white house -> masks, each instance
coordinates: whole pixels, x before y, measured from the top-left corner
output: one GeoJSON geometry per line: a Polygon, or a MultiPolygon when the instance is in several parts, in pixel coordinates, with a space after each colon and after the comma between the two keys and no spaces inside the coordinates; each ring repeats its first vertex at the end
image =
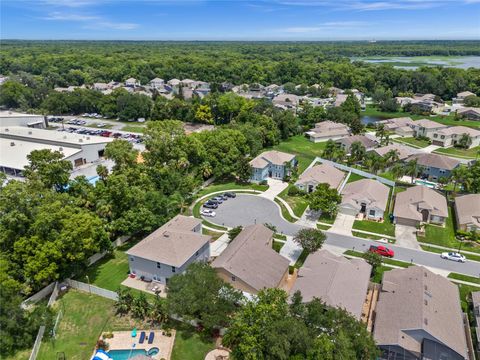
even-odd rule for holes
{"type": "Polygon", "coordinates": [[[133,87],[140,86],[140,81],[134,78],[127,78],[129,79],[125,80],[125,86],[128,87],[133,87]]]}
{"type": "Polygon", "coordinates": [[[163,79],[157,77],[153,79],[149,83],[151,87],[155,89],[162,88],[164,88],[163,87],[165,83],[163,79]]]}

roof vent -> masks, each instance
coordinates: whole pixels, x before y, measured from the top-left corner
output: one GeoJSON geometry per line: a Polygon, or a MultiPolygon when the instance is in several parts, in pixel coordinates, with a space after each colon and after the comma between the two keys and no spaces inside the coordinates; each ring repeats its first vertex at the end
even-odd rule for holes
{"type": "Polygon", "coordinates": [[[64,134],[63,139],[67,139],[67,136],[65,135],[64,134]]]}
{"type": "Polygon", "coordinates": [[[10,142],[10,146],[15,146],[15,143],[14,142],[10,142]]]}
{"type": "Polygon", "coordinates": [[[28,134],[31,135],[32,135],[32,131],[28,131],[28,134]]]}
{"type": "Polygon", "coordinates": [[[59,147],[59,151],[63,151],[63,147],[59,147]]]}
{"type": "Polygon", "coordinates": [[[87,135],[86,140],[90,140],[90,136],[89,138],[87,135]]]}
{"type": "Polygon", "coordinates": [[[163,233],[163,236],[168,238],[169,236],[170,238],[170,232],[166,231],[163,233]]]}
{"type": "Polygon", "coordinates": [[[427,325],[428,325],[428,319],[426,318],[424,318],[424,324],[427,325]]]}
{"type": "Polygon", "coordinates": [[[80,138],[79,141],[81,144],[83,141],[83,139],[80,138]]]}
{"type": "Polygon", "coordinates": [[[5,128],[5,132],[9,132],[9,128],[5,128]]]}

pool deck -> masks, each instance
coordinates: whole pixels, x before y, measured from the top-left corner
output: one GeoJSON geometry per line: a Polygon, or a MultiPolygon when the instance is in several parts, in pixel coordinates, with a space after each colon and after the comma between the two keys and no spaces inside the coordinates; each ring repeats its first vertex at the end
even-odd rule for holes
{"type": "Polygon", "coordinates": [[[159,353],[151,357],[154,359],[164,359],[169,360],[171,357],[176,333],[172,328],[171,332],[171,336],[162,335],[163,330],[138,330],[136,338],[132,338],[131,331],[117,331],[113,332],[113,338],[105,339],[109,346],[109,350],[126,350],[134,348],[135,349],[143,349],[147,351],[153,348],[159,348],[159,353]],[[141,344],[138,342],[142,331],[145,331],[146,336],[145,341],[141,344]],[[148,337],[151,331],[155,334],[152,344],[148,344],[148,337]]]}
{"type": "Polygon", "coordinates": [[[121,284],[125,286],[145,292],[151,294],[156,294],[155,290],[159,290],[158,295],[163,298],[166,298],[167,295],[166,290],[166,286],[160,283],[156,282],[147,282],[143,281],[138,278],[127,277],[121,284]]]}

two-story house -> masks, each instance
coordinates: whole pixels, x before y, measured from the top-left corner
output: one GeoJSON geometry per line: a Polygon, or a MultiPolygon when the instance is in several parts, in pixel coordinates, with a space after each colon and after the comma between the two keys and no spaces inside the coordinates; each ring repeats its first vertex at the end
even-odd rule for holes
{"type": "Polygon", "coordinates": [[[427,178],[425,179],[436,181],[443,177],[450,177],[452,170],[461,165],[460,161],[454,159],[446,156],[437,154],[429,153],[418,153],[411,156],[404,160],[407,162],[412,160],[416,160],[418,165],[420,169],[419,176],[421,178],[427,178]]]}
{"type": "Polygon", "coordinates": [[[415,121],[409,125],[413,128],[415,137],[426,137],[430,139],[433,139],[433,134],[442,129],[446,128],[448,126],[426,119],[420,119],[422,120],[415,121]]]}
{"type": "Polygon", "coordinates": [[[168,279],[176,274],[180,274],[184,272],[189,265],[194,262],[201,261],[205,262],[209,260],[210,254],[210,236],[202,235],[202,225],[201,220],[192,217],[188,217],[181,215],[177,215],[130,249],[126,252],[128,256],[130,273],[142,279],[155,281],[164,284],[168,284],[168,279]]]}
{"type": "Polygon", "coordinates": [[[292,169],[297,166],[297,161],[295,155],[273,150],[262,153],[249,162],[252,168],[251,181],[260,182],[268,178],[283,179],[291,174],[292,169]]]}

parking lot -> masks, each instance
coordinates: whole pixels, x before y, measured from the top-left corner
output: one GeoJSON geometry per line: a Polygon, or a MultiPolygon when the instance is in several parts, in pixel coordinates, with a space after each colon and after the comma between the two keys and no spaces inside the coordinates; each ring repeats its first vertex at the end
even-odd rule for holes
{"type": "Polygon", "coordinates": [[[253,224],[260,224],[269,223],[277,227],[277,232],[289,235],[294,235],[303,227],[288,222],[281,217],[279,207],[271,200],[256,195],[238,194],[236,198],[226,200],[215,209],[216,216],[205,218],[210,222],[220,225],[231,227],[241,226],[245,226],[253,224]]]}

